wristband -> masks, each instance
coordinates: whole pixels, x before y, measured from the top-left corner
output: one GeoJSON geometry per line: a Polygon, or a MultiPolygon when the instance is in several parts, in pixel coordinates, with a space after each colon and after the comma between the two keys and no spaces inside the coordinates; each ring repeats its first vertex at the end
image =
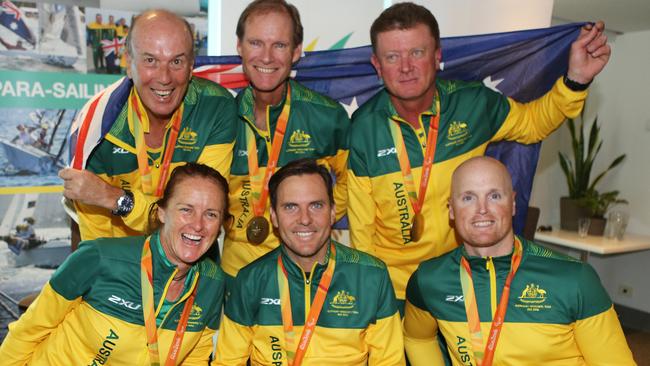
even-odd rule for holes
{"type": "Polygon", "coordinates": [[[576,92],[585,90],[589,87],[593,80],[588,83],[584,84],[575,81],[570,79],[566,74],[563,79],[564,84],[571,90],[576,92]]]}

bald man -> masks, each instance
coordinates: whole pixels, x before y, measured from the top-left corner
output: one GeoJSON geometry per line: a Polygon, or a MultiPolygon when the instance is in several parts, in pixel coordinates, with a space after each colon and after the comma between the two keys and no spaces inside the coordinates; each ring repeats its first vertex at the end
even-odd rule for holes
{"type": "Polygon", "coordinates": [[[591,266],[547,249],[515,235],[512,228],[512,217],[515,212],[515,203],[510,174],[500,162],[488,157],[475,157],[461,164],[452,175],[449,215],[462,245],[445,255],[423,262],[413,274],[407,285],[404,327],[406,352],[412,365],[445,365],[436,338],[439,329],[445,340],[453,365],[523,365],[528,364],[551,365],[635,365],[610,299],[591,266]]]}
{"type": "Polygon", "coordinates": [[[218,170],[225,178],[229,175],[237,116],[234,100],[228,91],[215,83],[191,77],[194,60],[192,31],[189,24],[183,18],[164,10],[149,10],[136,17],[126,40],[129,85],[130,91],[127,101],[122,105],[110,105],[106,108],[121,108],[121,112],[104,138],[89,157],[84,170],[64,169],[58,175],[64,180],[64,196],[75,201],[82,241],[101,237],[120,237],[140,234],[147,230],[149,209],[160,195],[173,168],[188,162],[202,163],[218,170]]]}

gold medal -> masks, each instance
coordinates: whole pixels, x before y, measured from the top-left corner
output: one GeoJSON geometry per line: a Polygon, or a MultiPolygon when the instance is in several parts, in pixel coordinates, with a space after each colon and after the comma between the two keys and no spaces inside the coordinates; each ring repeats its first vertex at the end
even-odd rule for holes
{"type": "Polygon", "coordinates": [[[268,220],[262,216],[254,216],[249,222],[246,229],[247,240],[254,245],[259,245],[263,243],[269,234],[270,226],[268,220]]]}
{"type": "Polygon", "coordinates": [[[410,230],[411,241],[419,241],[422,237],[424,229],[424,218],[421,213],[418,213],[414,215],[412,223],[410,230]]]}

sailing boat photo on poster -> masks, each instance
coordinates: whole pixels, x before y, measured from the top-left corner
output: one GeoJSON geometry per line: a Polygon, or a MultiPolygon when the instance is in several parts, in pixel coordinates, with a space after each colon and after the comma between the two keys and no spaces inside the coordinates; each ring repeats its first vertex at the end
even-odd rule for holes
{"type": "Polygon", "coordinates": [[[85,28],[83,22],[84,16],[82,10],[78,6],[25,1],[15,2],[5,0],[0,3],[0,68],[4,69],[28,71],[81,72],[86,72],[86,41],[85,28]]]}
{"type": "Polygon", "coordinates": [[[76,115],[76,110],[59,109],[55,110],[38,109],[34,110],[24,109],[4,109],[5,113],[0,108],[0,125],[4,128],[0,129],[0,175],[4,176],[2,186],[16,186],[12,178],[34,176],[29,178],[30,186],[60,184],[55,178],[58,171],[65,166],[64,155],[67,134],[72,121],[76,115]]]}

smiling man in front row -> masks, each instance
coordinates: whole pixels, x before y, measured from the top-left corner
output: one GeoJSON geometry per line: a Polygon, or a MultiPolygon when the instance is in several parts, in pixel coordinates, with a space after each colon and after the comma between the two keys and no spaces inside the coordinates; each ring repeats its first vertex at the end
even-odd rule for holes
{"type": "Polygon", "coordinates": [[[611,301],[591,265],[556,253],[514,235],[512,225],[515,203],[510,174],[502,164],[493,158],[475,157],[461,164],[452,175],[449,216],[463,245],[448,254],[423,262],[410,278],[406,292],[404,330],[406,351],[411,365],[444,365],[436,339],[438,327],[446,341],[453,365],[635,365],[611,301]]]}
{"type": "Polygon", "coordinates": [[[400,321],[393,289],[385,264],[374,257],[334,242],[330,236],[335,214],[331,175],[313,159],[300,159],[286,165],[273,175],[269,183],[271,206],[271,219],[282,241],[279,247],[240,270],[227,296],[224,318],[218,340],[216,365],[245,365],[250,357],[251,364],[338,365],[404,365],[404,357],[400,321]]]}

